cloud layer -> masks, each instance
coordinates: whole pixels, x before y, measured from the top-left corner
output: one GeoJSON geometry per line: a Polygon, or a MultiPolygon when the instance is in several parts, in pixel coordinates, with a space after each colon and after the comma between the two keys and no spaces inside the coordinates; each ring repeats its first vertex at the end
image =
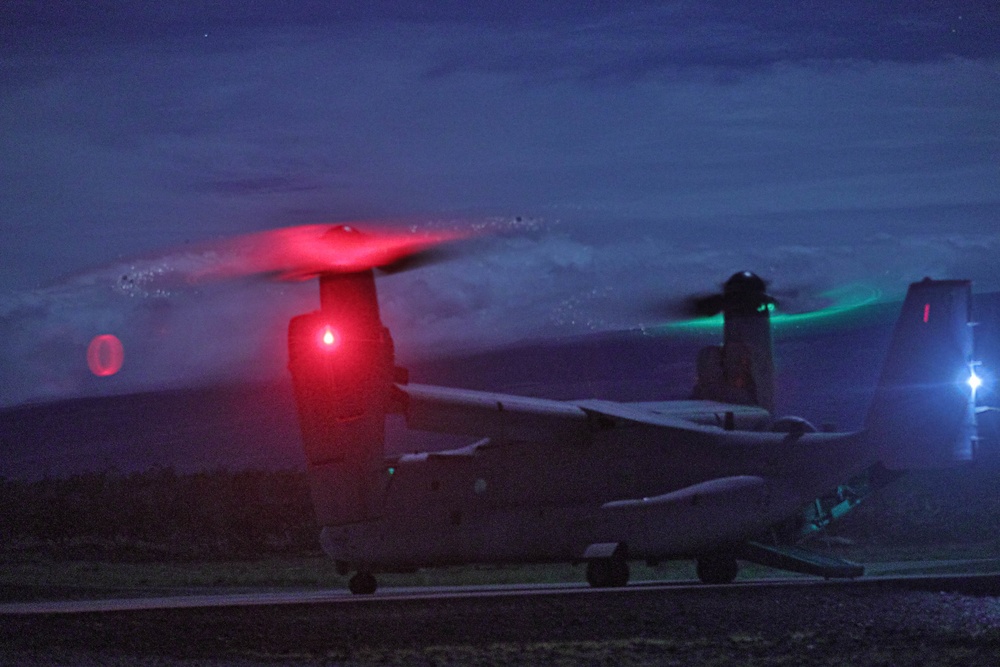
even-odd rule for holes
{"type": "Polygon", "coordinates": [[[174,3],[178,11],[135,9],[74,17],[16,2],[7,26],[10,47],[1,55],[0,220],[8,250],[0,270],[0,355],[3,404],[35,397],[282,372],[284,324],[290,314],[314,307],[310,288],[245,284],[127,297],[112,288],[134,258],[234,234],[287,225],[400,216],[542,220],[531,228],[512,223],[468,258],[382,282],[383,304],[404,356],[534,337],[642,324],[642,301],[686,291],[711,289],[733,271],[751,267],[778,283],[833,285],[865,279],[891,295],[922,275],[971,277],[996,290],[998,238],[1000,51],[987,33],[984,12],[856,6],[819,16],[807,11],[750,11],[683,3],[629,4],[622,9],[519,6],[509,11],[392,3],[284,12],[266,2],[230,17],[174,3]],[[80,375],[78,352],[97,333],[116,332],[126,341],[126,369],[108,384],[80,375]]]}

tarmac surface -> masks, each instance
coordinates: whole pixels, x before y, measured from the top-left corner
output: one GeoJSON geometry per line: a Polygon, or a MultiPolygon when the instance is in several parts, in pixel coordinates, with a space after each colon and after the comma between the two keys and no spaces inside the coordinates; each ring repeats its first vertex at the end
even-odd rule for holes
{"type": "MultiPolygon", "coordinates": [[[[342,589],[274,591],[207,594],[185,594],[158,596],[79,600],[52,600],[0,603],[0,615],[62,614],[259,606],[298,604],[369,604],[407,600],[441,600],[467,598],[603,593],[583,583],[475,586],[432,586],[383,588],[373,595],[354,595],[342,589]]],[[[866,575],[857,579],[825,581],[815,578],[766,579],[739,581],[728,586],[732,588],[769,587],[892,585],[917,590],[953,590],[1000,596],[1000,559],[964,559],[890,562],[866,565],[866,575]],[[925,574],[932,570],[956,570],[961,568],[982,573],[941,575],[925,574]],[[918,571],[924,574],[904,576],[906,571],[918,571]]],[[[630,583],[626,589],[640,588],[653,590],[696,591],[705,588],[704,584],[682,581],[640,581],[630,583]]]]}
{"type": "Polygon", "coordinates": [[[352,596],[343,590],[194,596],[4,605],[0,617],[0,665],[237,665],[310,664],[341,665],[395,664],[432,665],[569,664],[594,665],[730,664],[1000,665],[1000,574],[950,575],[868,576],[852,581],[826,581],[810,578],[748,581],[724,586],[707,586],[686,582],[637,582],[625,588],[597,590],[576,585],[502,586],[444,589],[385,589],[371,596],[352,596]]]}

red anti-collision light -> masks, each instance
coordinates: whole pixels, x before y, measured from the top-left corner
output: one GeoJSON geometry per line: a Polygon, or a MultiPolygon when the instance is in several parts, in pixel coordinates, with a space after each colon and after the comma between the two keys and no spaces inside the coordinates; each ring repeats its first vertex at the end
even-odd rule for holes
{"type": "Polygon", "coordinates": [[[334,349],[338,347],[340,343],[340,336],[332,327],[328,326],[323,328],[320,337],[320,342],[323,347],[327,349],[334,349]]]}

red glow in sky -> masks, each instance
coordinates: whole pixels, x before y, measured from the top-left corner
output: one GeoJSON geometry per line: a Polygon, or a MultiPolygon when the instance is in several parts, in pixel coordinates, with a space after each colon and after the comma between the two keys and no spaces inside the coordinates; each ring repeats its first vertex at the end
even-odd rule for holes
{"type": "Polygon", "coordinates": [[[114,375],[121,369],[124,359],[124,349],[120,340],[112,334],[104,334],[93,337],[87,349],[87,362],[91,371],[95,376],[106,377],[114,375]]]}

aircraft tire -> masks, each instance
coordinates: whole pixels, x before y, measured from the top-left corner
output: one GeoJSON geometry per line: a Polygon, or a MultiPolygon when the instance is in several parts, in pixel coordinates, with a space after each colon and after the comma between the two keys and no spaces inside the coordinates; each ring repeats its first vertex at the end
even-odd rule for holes
{"type": "Polygon", "coordinates": [[[372,595],[377,589],[377,580],[370,572],[357,572],[349,581],[349,589],[352,594],[361,595],[372,595]]]}
{"type": "Polygon", "coordinates": [[[627,585],[630,573],[627,562],[621,558],[606,558],[602,559],[596,559],[588,562],[587,567],[586,578],[589,585],[596,588],[622,587],[627,585]]]}
{"type": "Polygon", "coordinates": [[[736,578],[739,568],[737,561],[734,557],[724,554],[711,554],[697,559],[697,576],[702,583],[709,584],[729,584],[736,578]]]}

